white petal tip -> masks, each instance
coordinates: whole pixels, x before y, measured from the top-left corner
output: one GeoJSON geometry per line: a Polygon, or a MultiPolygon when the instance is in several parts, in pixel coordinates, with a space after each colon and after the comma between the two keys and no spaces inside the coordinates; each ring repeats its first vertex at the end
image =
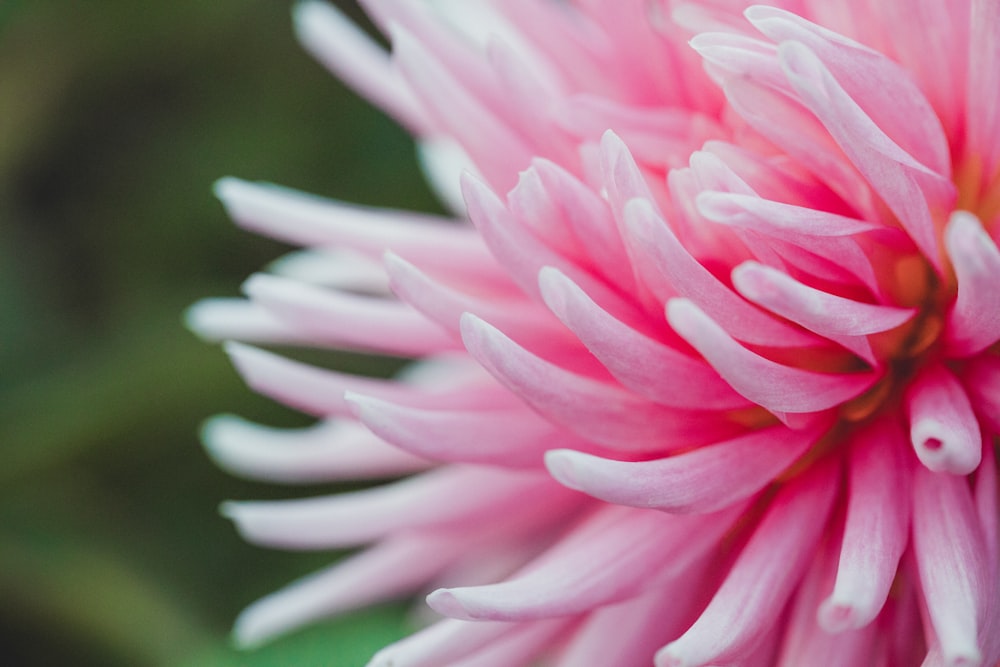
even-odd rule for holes
{"type": "Polygon", "coordinates": [[[580,470],[576,462],[580,457],[572,450],[552,450],[545,453],[544,458],[545,464],[549,472],[554,479],[565,487],[575,490],[583,491],[580,481],[580,470]]]}
{"type": "Polygon", "coordinates": [[[438,589],[429,594],[426,599],[427,603],[432,609],[441,614],[448,617],[460,620],[476,620],[476,616],[472,614],[460,600],[458,596],[452,591],[447,589],[438,589]]]}

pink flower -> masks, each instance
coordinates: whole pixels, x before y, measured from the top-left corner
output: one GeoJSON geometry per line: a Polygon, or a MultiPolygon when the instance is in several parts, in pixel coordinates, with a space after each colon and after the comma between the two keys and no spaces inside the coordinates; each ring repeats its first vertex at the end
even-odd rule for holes
{"type": "Polygon", "coordinates": [[[217,192],[238,224],[308,248],[245,283],[246,301],[207,301],[191,311],[192,327],[210,338],[240,340],[227,348],[251,388],[319,418],[315,428],[287,433],[221,417],[207,427],[207,447],[222,465],[239,474],[290,482],[412,476],[368,490],[306,500],[231,503],[225,511],[251,542],[292,549],[370,546],[353,557],[252,605],[237,621],[237,638],[250,645],[323,615],[430,589],[428,605],[447,618],[378,653],[371,665],[808,666],[994,665],[1000,658],[1000,606],[996,438],[1000,425],[1000,4],[991,0],[784,0],[771,7],[730,0],[436,0],[361,0],[393,47],[388,55],[330,6],[309,1],[295,10],[299,35],[320,60],[417,135],[428,172],[459,221],[325,201],[268,185],[223,179],[217,192]],[[416,359],[396,380],[358,377],[289,360],[244,342],[362,350],[416,359]]]}

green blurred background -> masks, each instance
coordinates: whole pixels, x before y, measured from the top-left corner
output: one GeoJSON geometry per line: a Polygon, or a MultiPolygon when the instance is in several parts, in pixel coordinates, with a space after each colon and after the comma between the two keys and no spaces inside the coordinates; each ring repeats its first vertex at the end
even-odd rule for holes
{"type": "Polygon", "coordinates": [[[412,144],[393,124],[347,91],[299,48],[292,35],[288,2],[276,0],[138,2],[134,0],[1,0],[0,10],[0,477],[0,665],[148,666],[362,665],[374,650],[405,631],[405,608],[389,604],[305,630],[251,653],[231,649],[227,633],[234,617],[248,602],[334,559],[338,554],[288,554],[246,546],[215,510],[222,499],[293,496],[330,490],[316,487],[293,489],[243,482],[215,469],[196,441],[199,423],[215,412],[235,412],[266,423],[299,424],[304,420],[252,394],[242,385],[218,347],[202,343],[182,327],[182,310],[202,296],[235,295],[243,278],[288,249],[232,227],[211,193],[211,183],[224,174],[267,180],[351,201],[423,209],[435,206],[415,167],[412,144]]]}

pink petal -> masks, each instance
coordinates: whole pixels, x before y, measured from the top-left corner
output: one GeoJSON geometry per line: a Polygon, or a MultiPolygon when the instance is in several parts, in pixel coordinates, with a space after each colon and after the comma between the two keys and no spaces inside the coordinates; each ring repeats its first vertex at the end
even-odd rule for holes
{"type": "Polygon", "coordinates": [[[1000,251],[975,215],[962,211],[953,213],[945,232],[945,244],[956,275],[957,295],[948,316],[945,334],[946,353],[956,356],[970,356],[979,352],[1000,339],[1000,291],[996,286],[996,279],[1000,272],[1000,251]]]}
{"type": "Polygon", "coordinates": [[[259,304],[255,304],[245,299],[231,298],[212,298],[201,300],[189,307],[185,314],[185,325],[204,340],[217,341],[232,339],[257,343],[288,344],[303,345],[309,343],[309,337],[283,323],[272,313],[259,304]]]}
{"type": "Polygon", "coordinates": [[[942,365],[938,364],[925,369],[910,384],[906,391],[905,400],[910,426],[910,440],[920,461],[931,471],[963,475],[973,472],[982,460],[982,435],[968,396],[958,380],[942,365]]]}
{"type": "Polygon", "coordinates": [[[1000,129],[1000,104],[995,96],[988,92],[1000,90],[1000,7],[992,0],[972,0],[972,13],[968,68],[966,72],[967,98],[965,102],[967,141],[973,159],[981,161],[983,174],[993,174],[1000,165],[1000,149],[997,145],[996,138],[1000,129]]]}
{"type": "Polygon", "coordinates": [[[436,623],[380,650],[365,667],[438,667],[463,657],[489,644],[516,629],[517,625],[512,623],[490,622],[470,623],[451,619],[447,619],[436,623]]]}
{"type": "Polygon", "coordinates": [[[324,497],[276,501],[228,502],[223,505],[222,513],[234,521],[241,535],[250,542],[291,549],[319,549],[354,546],[389,536],[396,532],[419,528],[444,528],[487,520],[492,515],[505,512],[517,504],[558,503],[560,497],[569,498],[571,494],[560,495],[561,490],[537,472],[520,472],[463,466],[450,466],[383,486],[324,497]]]}
{"type": "Polygon", "coordinates": [[[913,546],[928,614],[945,660],[950,667],[962,667],[981,664],[978,632],[984,588],[988,580],[985,562],[986,554],[973,500],[964,477],[933,472],[918,466],[915,478],[913,516],[913,546]]]}
{"type": "Polygon", "coordinates": [[[738,506],[712,516],[680,517],[606,506],[533,562],[526,571],[506,581],[491,585],[437,590],[428,597],[428,604],[440,613],[465,620],[527,620],[575,614],[631,597],[659,581],[677,576],[696,563],[713,547],[738,517],[743,508],[738,506]]]}
{"type": "Polygon", "coordinates": [[[227,343],[226,349],[236,369],[251,388],[260,393],[309,414],[320,416],[353,416],[349,406],[344,400],[344,393],[349,390],[415,407],[440,408],[453,408],[479,406],[500,407],[508,394],[499,387],[481,383],[431,391],[393,381],[362,377],[319,368],[288,359],[260,349],[237,343],[227,343]]]}
{"type": "Polygon", "coordinates": [[[892,139],[921,163],[945,178],[950,178],[951,164],[948,141],[937,115],[907,70],[889,58],[854,41],[784,10],[775,7],[753,6],[746,11],[747,18],[763,33],[776,42],[794,41],[805,45],[819,58],[852,99],[870,116],[875,125],[892,133],[892,139]]]}
{"type": "Polygon", "coordinates": [[[450,663],[448,667],[509,667],[513,665],[527,664],[547,647],[558,644],[560,639],[560,635],[566,632],[570,624],[562,619],[554,619],[521,624],[516,628],[475,653],[460,660],[450,663]]]}
{"type": "Polygon", "coordinates": [[[847,514],[835,584],[832,592],[819,609],[819,623],[829,633],[840,633],[870,624],[882,609],[896,576],[899,562],[908,542],[910,507],[899,500],[909,495],[911,468],[906,457],[905,436],[893,420],[885,419],[854,434],[850,446],[847,514]]]}
{"type": "Polygon", "coordinates": [[[420,356],[460,348],[457,341],[408,305],[394,300],[362,296],[320,288],[296,281],[266,274],[255,274],[244,283],[243,289],[252,300],[266,308],[286,327],[302,332],[318,344],[335,346],[341,348],[376,351],[397,356],[420,356]]]}
{"type": "Polygon", "coordinates": [[[823,123],[854,164],[895,214],[916,244],[937,267],[941,261],[931,209],[938,210],[949,208],[954,200],[954,187],[939,174],[930,170],[888,137],[840,85],[817,55],[799,42],[785,42],[779,46],[779,55],[790,82],[804,102],[823,123]]]}
{"type": "Polygon", "coordinates": [[[352,609],[360,608],[385,600],[405,596],[446,567],[459,551],[459,538],[422,535],[410,535],[386,542],[302,579],[257,601],[243,611],[237,619],[233,632],[237,643],[244,647],[256,646],[275,636],[314,620],[352,609]]]}
{"type": "Polygon", "coordinates": [[[752,306],[717,279],[682,246],[665,221],[661,219],[647,201],[637,199],[629,202],[625,209],[626,241],[633,253],[646,257],[648,265],[660,274],[678,295],[688,298],[718,321],[729,334],[746,343],[779,347],[791,347],[816,343],[814,337],[779,321],[752,306]]]}
{"type": "Polygon", "coordinates": [[[703,355],[706,359],[735,390],[755,403],[777,414],[818,412],[841,404],[861,394],[875,382],[878,376],[874,373],[826,374],[778,364],[743,347],[727,332],[692,302],[686,299],[675,299],[668,302],[667,313],[668,321],[677,332],[703,355]]]}
{"type": "Polygon", "coordinates": [[[427,122],[413,95],[390,65],[389,55],[334,5],[318,1],[306,1],[295,5],[293,12],[296,31],[300,41],[321,63],[361,95],[390,114],[413,132],[427,131],[427,122]]]}
{"type": "Polygon", "coordinates": [[[255,232],[297,245],[351,248],[379,260],[387,249],[391,249],[424,268],[480,284],[510,285],[510,281],[499,268],[474,230],[447,219],[408,212],[374,209],[326,199],[266,183],[252,183],[233,178],[223,178],[215,184],[215,194],[223,202],[229,215],[241,226],[255,232]]]}
{"type": "Polygon", "coordinates": [[[650,402],[613,385],[576,374],[532,355],[490,325],[469,313],[462,318],[463,338],[471,355],[502,383],[547,418],[589,441],[623,451],[662,451],[708,443],[731,435],[741,427],[720,417],[716,412],[671,409],[650,402]]]}
{"type": "Polygon", "coordinates": [[[526,408],[491,410],[431,410],[408,407],[349,392],[345,399],[352,405],[359,420],[381,438],[409,452],[431,460],[488,464],[506,467],[537,467],[542,464],[544,452],[557,444],[576,447],[585,444],[526,408]]]}
{"type": "Polygon", "coordinates": [[[202,429],[202,439],[209,454],[218,465],[229,472],[246,478],[289,483],[313,483],[323,481],[384,478],[409,474],[431,467],[427,460],[386,443],[355,423],[342,420],[326,421],[305,429],[275,429],[254,424],[233,416],[217,416],[208,421],[202,429]]]}
{"type": "Polygon", "coordinates": [[[428,50],[426,42],[422,42],[400,25],[392,25],[390,29],[394,61],[436,128],[458,142],[491,185],[504,191],[514,185],[513,176],[529,165],[533,151],[506,121],[495,113],[495,106],[489,106],[466,85],[450,68],[472,59],[442,61],[428,50]]]}
{"type": "Polygon", "coordinates": [[[817,464],[809,471],[787,483],[779,492],[707,608],[693,625],[678,639],[665,646],[656,656],[656,667],[701,667],[709,665],[739,663],[764,637],[767,629],[777,622],[782,610],[809,563],[824,529],[836,492],[837,469],[833,465],[817,464]]]}
{"type": "Polygon", "coordinates": [[[752,496],[774,480],[815,443],[818,434],[814,431],[794,431],[782,425],[756,431],[725,442],[703,447],[667,458],[636,462],[615,461],[566,449],[553,450],[546,454],[545,461],[551,473],[560,483],[610,503],[645,508],[654,508],[676,513],[699,513],[715,511],[752,496]]]}
{"type": "Polygon", "coordinates": [[[655,402],[674,407],[697,409],[730,409],[750,406],[749,401],[735,393],[709,365],[632,329],[603,310],[568,278],[556,269],[546,267],[539,273],[539,283],[543,298],[551,310],[590,350],[623,386],[655,402]]]}

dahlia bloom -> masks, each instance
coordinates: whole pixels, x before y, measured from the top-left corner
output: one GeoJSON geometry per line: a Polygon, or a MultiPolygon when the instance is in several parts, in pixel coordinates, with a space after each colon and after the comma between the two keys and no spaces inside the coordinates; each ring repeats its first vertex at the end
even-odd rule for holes
{"type": "Polygon", "coordinates": [[[281,481],[405,478],[361,491],[303,500],[229,503],[224,510],[249,541],[289,549],[368,548],[252,605],[236,622],[237,639],[251,645],[324,615],[422,591],[441,619],[374,656],[371,666],[824,666],[995,665],[1000,659],[1000,597],[996,439],[1000,423],[1000,4],[992,0],[791,0],[751,6],[740,0],[360,0],[392,45],[389,54],[329,5],[307,1],[294,11],[300,37],[323,63],[414,133],[431,180],[456,219],[356,207],[268,185],[223,179],[216,190],[234,220],[248,229],[306,247],[243,285],[248,300],[206,300],[190,312],[193,329],[222,341],[251,388],[319,418],[314,428],[286,432],[220,416],[205,429],[210,454],[235,473],[281,481]],[[361,350],[414,360],[398,378],[383,380],[305,365],[247,343],[361,350]]]}

